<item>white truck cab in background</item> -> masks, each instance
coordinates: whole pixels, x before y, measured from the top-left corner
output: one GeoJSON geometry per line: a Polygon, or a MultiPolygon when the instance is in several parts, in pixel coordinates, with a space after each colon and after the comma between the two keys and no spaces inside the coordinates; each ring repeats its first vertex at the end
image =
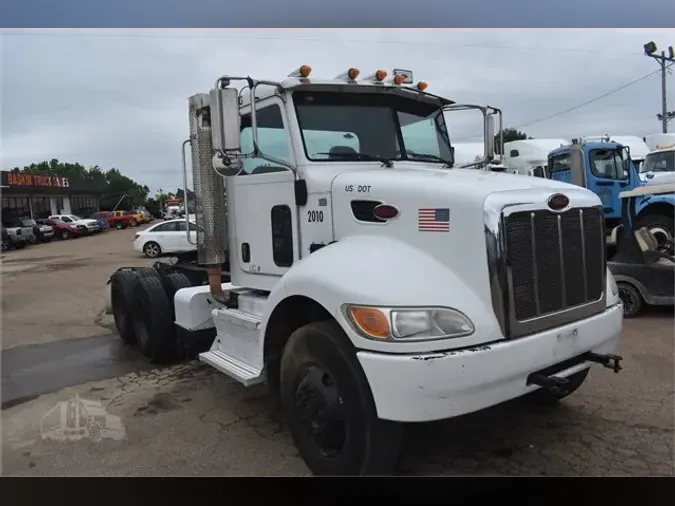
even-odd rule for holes
{"type": "Polygon", "coordinates": [[[363,79],[354,67],[330,80],[315,79],[306,64],[279,82],[232,76],[219,77],[210,93],[189,97],[190,139],[196,209],[185,210],[196,216],[198,260],[183,277],[180,264],[156,267],[157,276],[123,269],[111,277],[113,313],[124,341],[138,341],[144,353],[156,362],[173,355],[179,342],[193,342],[206,332],[211,337],[198,358],[246,386],[267,381],[282,403],[294,441],[308,468],[316,474],[386,474],[394,467],[401,445],[404,422],[425,422],[463,415],[524,395],[552,403],[577,390],[594,362],[619,371],[617,348],[622,327],[622,310],[616,286],[606,266],[601,202],[594,192],[552,180],[455,167],[443,113],[473,107],[484,115],[486,164],[494,158],[494,122],[502,113],[492,107],[460,106],[448,99],[426,92],[426,82],[415,83],[409,70],[377,71],[363,79]],[[186,281],[199,266],[206,272],[201,283],[186,281]]]}
{"type": "MultiPolygon", "coordinates": [[[[533,170],[538,167],[546,168],[548,161],[548,155],[552,150],[570,143],[564,139],[552,138],[544,138],[542,139],[526,139],[513,141],[504,143],[504,155],[503,159],[504,163],[509,170],[511,172],[523,175],[534,175],[533,170]]],[[[545,174],[540,176],[545,178],[545,174]]]]}

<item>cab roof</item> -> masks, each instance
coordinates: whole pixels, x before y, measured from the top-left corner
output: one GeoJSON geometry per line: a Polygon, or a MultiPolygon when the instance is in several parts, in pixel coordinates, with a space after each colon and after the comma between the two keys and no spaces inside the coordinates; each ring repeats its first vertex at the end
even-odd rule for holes
{"type": "MultiPolygon", "coordinates": [[[[581,145],[588,149],[612,149],[621,148],[625,145],[615,142],[582,142],[581,145]]],[[[567,144],[551,151],[548,155],[553,156],[565,153],[570,151],[572,144],[567,144]]]]}
{"type": "MultiPolygon", "coordinates": [[[[279,82],[277,88],[270,85],[260,85],[256,91],[256,97],[259,101],[279,93],[279,88],[287,93],[298,90],[327,91],[350,93],[380,93],[390,94],[437,105],[441,107],[457,103],[456,102],[437,95],[418,90],[411,87],[380,82],[360,81],[348,81],[336,79],[321,79],[292,77],[279,82]]],[[[250,95],[248,85],[240,90],[240,102],[241,108],[250,105],[250,95]]]]}

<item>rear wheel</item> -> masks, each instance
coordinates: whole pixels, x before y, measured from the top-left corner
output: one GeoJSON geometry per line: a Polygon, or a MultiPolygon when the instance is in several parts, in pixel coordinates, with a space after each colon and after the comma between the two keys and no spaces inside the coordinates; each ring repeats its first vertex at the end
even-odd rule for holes
{"type": "Polygon", "coordinates": [[[112,275],[111,282],[111,295],[113,314],[115,323],[118,333],[125,344],[132,344],[136,342],[136,337],[134,331],[131,311],[132,307],[133,288],[137,280],[136,274],[131,270],[121,270],[112,275]]]}
{"type": "Polygon", "coordinates": [[[139,278],[134,288],[132,311],[133,328],[143,354],[153,363],[162,363],[172,358],[176,353],[175,330],[172,315],[172,307],[159,277],[151,276],[139,278]]]}
{"type": "Polygon", "coordinates": [[[152,241],[147,243],[143,247],[143,251],[146,256],[150,258],[158,258],[161,254],[161,248],[158,243],[152,241]]]}
{"type": "Polygon", "coordinates": [[[121,222],[117,222],[115,226],[118,230],[124,229],[125,227],[123,223],[121,222]]]}
{"type": "Polygon", "coordinates": [[[639,291],[631,284],[624,282],[617,283],[619,292],[619,296],[623,303],[623,310],[624,318],[632,318],[636,316],[641,312],[643,305],[643,300],[639,291]]]}
{"type": "Polygon", "coordinates": [[[60,237],[62,240],[66,240],[71,238],[71,236],[69,232],[65,230],[64,230],[60,232],[60,237]]]}
{"type": "Polygon", "coordinates": [[[287,416],[292,437],[301,456],[314,475],[339,475],[388,474],[392,472],[398,459],[403,437],[403,426],[399,424],[378,419],[369,385],[347,337],[335,321],[311,323],[295,331],[285,347],[281,361],[280,380],[281,401],[287,416]]]}

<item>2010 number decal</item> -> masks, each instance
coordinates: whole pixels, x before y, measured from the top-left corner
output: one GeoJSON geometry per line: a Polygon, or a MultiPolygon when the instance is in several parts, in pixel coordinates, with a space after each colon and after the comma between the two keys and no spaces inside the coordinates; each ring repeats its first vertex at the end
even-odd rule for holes
{"type": "Polygon", "coordinates": [[[323,222],[324,220],[324,216],[323,211],[319,210],[310,210],[306,213],[308,213],[308,222],[323,222]]]}

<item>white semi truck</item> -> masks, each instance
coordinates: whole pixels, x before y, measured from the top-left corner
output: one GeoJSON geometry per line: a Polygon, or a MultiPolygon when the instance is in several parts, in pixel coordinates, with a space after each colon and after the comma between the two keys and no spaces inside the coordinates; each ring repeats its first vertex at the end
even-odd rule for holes
{"type": "MultiPolygon", "coordinates": [[[[405,424],[452,418],[523,396],[539,402],[556,402],[580,387],[594,362],[619,372],[621,357],[614,355],[622,329],[622,307],[613,278],[606,268],[601,200],[584,188],[548,180],[481,170],[455,169],[443,113],[467,108],[425,91],[426,83],[414,84],[411,71],[377,71],[361,80],[356,68],[329,80],[310,78],[311,67],[303,66],[282,81],[262,81],[247,77],[222,76],[209,93],[189,97],[190,139],[196,210],[197,236],[198,262],[158,263],[152,269],[122,268],[110,277],[111,308],[121,337],[128,343],[136,342],[151,361],[159,362],[185,352],[247,386],[266,381],[283,406],[298,451],[313,474],[388,474],[399,455],[405,424]]],[[[493,125],[498,109],[468,105],[484,113],[487,158],[493,157],[493,125]]]]}

